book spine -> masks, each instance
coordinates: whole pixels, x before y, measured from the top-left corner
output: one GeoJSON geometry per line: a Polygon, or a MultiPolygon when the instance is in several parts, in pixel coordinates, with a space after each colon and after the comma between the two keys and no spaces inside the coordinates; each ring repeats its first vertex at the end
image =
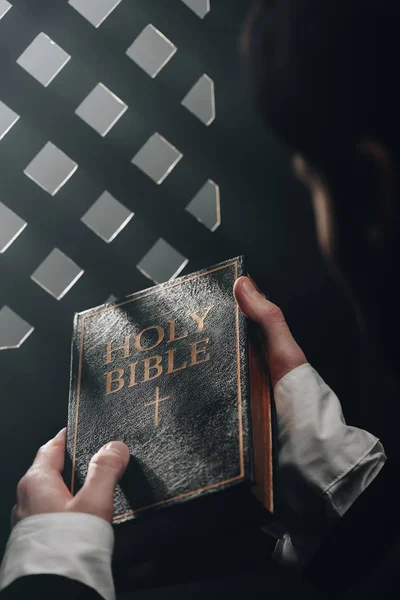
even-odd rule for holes
{"type": "Polygon", "coordinates": [[[63,476],[65,482],[69,490],[73,493],[78,491],[74,489],[74,465],[73,467],[74,458],[73,454],[75,430],[76,401],[77,385],[77,370],[78,362],[77,350],[79,326],[79,313],[75,313],[74,317],[71,344],[70,374],[69,377],[69,399],[66,442],[65,461],[63,476]]]}

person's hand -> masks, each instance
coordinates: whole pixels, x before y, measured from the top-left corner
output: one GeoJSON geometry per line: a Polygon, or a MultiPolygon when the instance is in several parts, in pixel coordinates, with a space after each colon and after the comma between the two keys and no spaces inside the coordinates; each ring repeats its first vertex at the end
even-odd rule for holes
{"type": "Polygon", "coordinates": [[[297,367],[308,362],[303,352],[294,339],[290,331],[280,308],[265,298],[248,277],[241,277],[235,282],[234,293],[241,310],[248,318],[259,326],[263,337],[273,388],[287,374],[297,367]]]}
{"type": "Polygon", "coordinates": [[[75,512],[88,513],[112,522],[114,491],[115,487],[128,465],[130,457],[129,449],[124,443],[115,441],[108,443],[93,456],[90,462],[86,479],[84,484],[80,491],[73,497],[65,484],[61,475],[64,465],[64,458],[66,438],[66,429],[64,428],[52,439],[40,448],[32,465],[19,482],[17,489],[17,503],[12,510],[11,521],[12,527],[24,518],[44,513],[69,512],[75,512]]]}

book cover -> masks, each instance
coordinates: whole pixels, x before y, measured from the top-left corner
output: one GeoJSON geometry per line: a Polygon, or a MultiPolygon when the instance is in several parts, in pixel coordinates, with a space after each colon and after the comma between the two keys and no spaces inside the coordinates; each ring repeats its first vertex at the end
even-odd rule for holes
{"type": "Polygon", "coordinates": [[[131,463],[115,492],[113,524],[117,525],[171,507],[218,496],[229,490],[242,490],[253,493],[269,512],[273,511],[274,480],[273,441],[273,416],[266,373],[256,346],[251,344],[246,319],[238,308],[233,293],[234,281],[246,272],[244,257],[238,257],[204,270],[147,289],[120,300],[76,314],[74,322],[67,435],[67,453],[71,463],[69,486],[74,494],[83,483],[91,457],[109,440],[119,440],[127,443],[131,452],[131,463]]]}

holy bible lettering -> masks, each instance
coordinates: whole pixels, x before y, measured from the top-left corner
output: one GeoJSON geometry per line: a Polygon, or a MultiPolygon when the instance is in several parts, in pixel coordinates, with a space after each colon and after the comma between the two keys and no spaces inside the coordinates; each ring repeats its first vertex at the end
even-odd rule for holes
{"type": "Polygon", "coordinates": [[[208,528],[258,525],[268,522],[274,506],[274,482],[273,403],[264,354],[255,349],[245,316],[239,310],[232,291],[235,281],[247,272],[244,257],[239,257],[139,292],[126,298],[76,314],[74,320],[67,435],[67,452],[71,468],[65,479],[73,495],[83,485],[92,456],[109,440],[122,440],[131,450],[131,463],[115,491],[113,521],[118,552],[118,531],[129,527],[128,540],[137,540],[137,552],[149,556],[187,535],[186,545],[195,541],[196,532],[204,536],[208,528]]]}
{"type": "Polygon", "coordinates": [[[105,346],[105,366],[113,363],[118,354],[122,354],[125,359],[137,358],[134,362],[129,362],[126,367],[110,370],[105,373],[106,389],[106,395],[118,392],[126,385],[130,387],[159,378],[162,374],[169,375],[211,360],[208,350],[209,337],[200,340],[190,341],[194,333],[206,331],[206,319],[213,307],[209,306],[205,310],[189,313],[187,317],[195,327],[194,331],[189,327],[178,334],[177,319],[170,319],[167,326],[155,325],[144,328],[135,335],[125,335],[122,345],[115,341],[107,342],[105,346]],[[172,348],[166,349],[165,353],[145,356],[160,346],[164,341],[166,345],[174,344],[172,348]],[[185,344],[184,355],[186,360],[182,359],[178,365],[176,356],[178,342],[185,344]]]}

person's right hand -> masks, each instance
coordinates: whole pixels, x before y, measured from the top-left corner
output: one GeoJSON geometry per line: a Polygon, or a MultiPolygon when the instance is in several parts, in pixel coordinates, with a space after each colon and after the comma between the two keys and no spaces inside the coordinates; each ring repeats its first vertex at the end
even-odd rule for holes
{"type": "Polygon", "coordinates": [[[248,277],[241,277],[235,282],[234,293],[241,310],[248,318],[259,326],[262,334],[267,355],[269,368],[273,387],[286,375],[294,369],[308,362],[303,352],[294,339],[291,333],[280,308],[265,298],[258,290],[248,277]]]}
{"type": "Polygon", "coordinates": [[[80,491],[74,496],[70,493],[61,475],[64,465],[64,461],[66,437],[66,429],[63,429],[52,439],[40,448],[32,465],[20,481],[17,488],[17,503],[12,510],[11,521],[12,527],[18,522],[25,518],[39,514],[48,513],[73,512],[88,513],[111,522],[113,513],[114,488],[122,476],[128,465],[130,458],[129,448],[122,442],[115,441],[105,445],[91,458],[85,483],[80,491]]]}

